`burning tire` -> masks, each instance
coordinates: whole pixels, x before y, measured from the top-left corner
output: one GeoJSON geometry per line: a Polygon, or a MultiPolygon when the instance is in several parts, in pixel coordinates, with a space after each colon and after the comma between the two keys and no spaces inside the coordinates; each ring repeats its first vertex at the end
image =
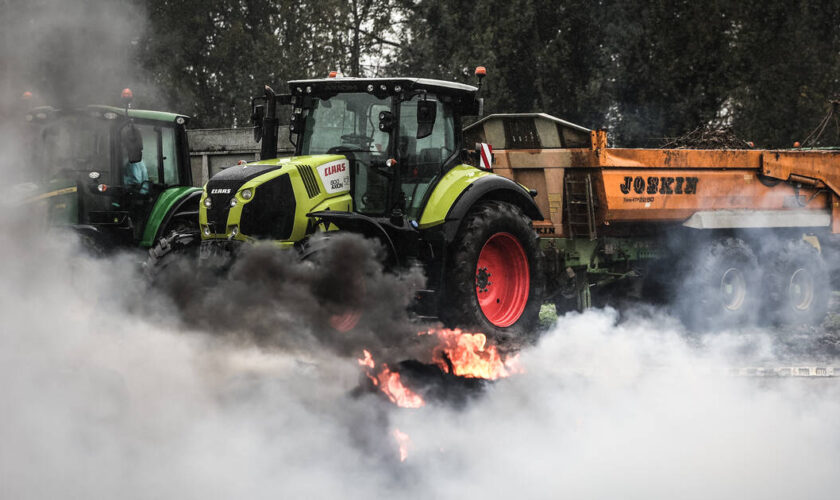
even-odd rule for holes
{"type": "Polygon", "coordinates": [[[444,318],[448,323],[488,334],[501,341],[533,334],[537,321],[543,293],[538,241],[530,220],[519,208],[509,203],[497,201],[479,203],[464,219],[450,251],[451,269],[446,278],[444,318]]]}
{"type": "Polygon", "coordinates": [[[696,257],[684,263],[683,270],[686,278],[678,293],[679,312],[687,326],[702,328],[739,326],[757,318],[759,309],[760,279],[757,259],[753,251],[741,239],[728,238],[705,245],[696,257]]]}
{"type": "Polygon", "coordinates": [[[790,242],[781,250],[772,254],[769,259],[773,266],[765,279],[768,296],[767,313],[775,324],[819,324],[827,313],[830,295],[830,278],[824,261],[819,251],[813,246],[803,241],[790,242]]]}

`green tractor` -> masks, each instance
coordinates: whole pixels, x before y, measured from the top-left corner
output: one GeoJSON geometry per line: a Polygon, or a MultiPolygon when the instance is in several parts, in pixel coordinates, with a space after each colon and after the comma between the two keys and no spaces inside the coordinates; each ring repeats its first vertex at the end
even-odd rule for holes
{"type": "Polygon", "coordinates": [[[198,238],[197,217],[201,189],[193,186],[185,125],[189,117],[171,113],[130,109],[131,92],[127,88],[123,92],[124,108],[96,105],[67,109],[44,106],[31,109],[27,114],[26,148],[31,156],[27,178],[15,187],[15,194],[21,205],[45,210],[48,226],[69,228],[77,232],[86,248],[95,254],[106,253],[117,248],[139,247],[152,249],[153,253],[169,248],[175,238],[198,238]]]}
{"type": "MultiPolygon", "coordinates": [[[[533,199],[536,193],[491,171],[487,158],[467,149],[462,136],[462,117],[479,115],[482,103],[476,86],[422,78],[332,78],[289,81],[290,94],[279,95],[266,86],[264,95],[252,100],[255,139],[262,140],[261,161],[229,167],[212,177],[204,188],[199,215],[202,257],[234,254],[243,244],[266,239],[308,255],[312,235],[333,231],[351,232],[378,240],[385,251],[385,268],[395,270],[421,264],[427,277],[426,289],[418,291],[413,310],[420,316],[440,318],[447,325],[472,329],[502,338],[531,332],[536,325],[543,295],[539,244],[531,222],[543,218],[533,199]],[[291,106],[289,133],[296,150],[293,157],[277,158],[278,106],[291,106]]],[[[341,331],[353,328],[360,314],[352,312],[334,326],[341,331]]],[[[354,288],[353,278],[334,286],[354,288]]]]}

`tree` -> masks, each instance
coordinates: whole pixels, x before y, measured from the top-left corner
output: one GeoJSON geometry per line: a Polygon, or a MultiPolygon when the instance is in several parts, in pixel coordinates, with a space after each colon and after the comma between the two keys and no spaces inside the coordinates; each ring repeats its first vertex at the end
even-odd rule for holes
{"type": "MultiPolygon", "coordinates": [[[[825,114],[828,101],[840,95],[840,6],[837,1],[815,2],[804,0],[796,2],[762,2],[754,0],[739,2],[737,22],[733,36],[739,63],[739,83],[732,92],[734,106],[732,123],[736,131],[744,137],[766,147],[791,147],[794,141],[801,141],[811,132],[825,114]]],[[[835,130],[835,139],[832,145],[838,146],[835,130]]]]}
{"type": "Polygon", "coordinates": [[[486,66],[489,75],[483,93],[489,111],[508,112],[544,111],[590,126],[598,126],[603,123],[608,107],[608,95],[602,91],[606,54],[602,44],[603,34],[599,27],[600,13],[589,6],[589,2],[575,1],[557,5],[524,0],[490,0],[481,2],[425,0],[418,2],[403,1],[400,6],[406,22],[402,37],[402,49],[393,67],[393,71],[474,83],[471,69],[478,65],[486,66]]]}

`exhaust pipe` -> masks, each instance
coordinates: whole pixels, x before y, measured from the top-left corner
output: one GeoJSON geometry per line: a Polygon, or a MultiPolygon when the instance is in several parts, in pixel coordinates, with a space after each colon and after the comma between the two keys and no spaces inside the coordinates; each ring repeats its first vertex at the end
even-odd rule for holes
{"type": "Polygon", "coordinates": [[[277,157],[277,148],[279,121],[277,117],[276,94],[267,84],[265,87],[265,104],[266,108],[262,126],[262,139],[260,156],[261,160],[272,159],[277,157]]]}

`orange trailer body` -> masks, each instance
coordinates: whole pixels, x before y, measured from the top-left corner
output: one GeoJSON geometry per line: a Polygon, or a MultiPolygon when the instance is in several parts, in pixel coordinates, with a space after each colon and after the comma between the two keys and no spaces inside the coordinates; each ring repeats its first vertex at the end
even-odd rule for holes
{"type": "Polygon", "coordinates": [[[569,182],[586,182],[591,190],[593,223],[597,233],[609,233],[611,227],[625,223],[677,223],[706,230],[722,224],[726,227],[802,227],[830,226],[834,233],[840,232],[840,151],[640,149],[608,148],[605,131],[590,131],[547,115],[529,114],[525,115],[492,115],[466,129],[467,139],[494,145],[494,171],[537,191],[536,201],[547,220],[533,223],[538,232],[544,236],[564,237],[577,236],[566,219],[571,210],[566,197],[572,195],[569,182]]]}

